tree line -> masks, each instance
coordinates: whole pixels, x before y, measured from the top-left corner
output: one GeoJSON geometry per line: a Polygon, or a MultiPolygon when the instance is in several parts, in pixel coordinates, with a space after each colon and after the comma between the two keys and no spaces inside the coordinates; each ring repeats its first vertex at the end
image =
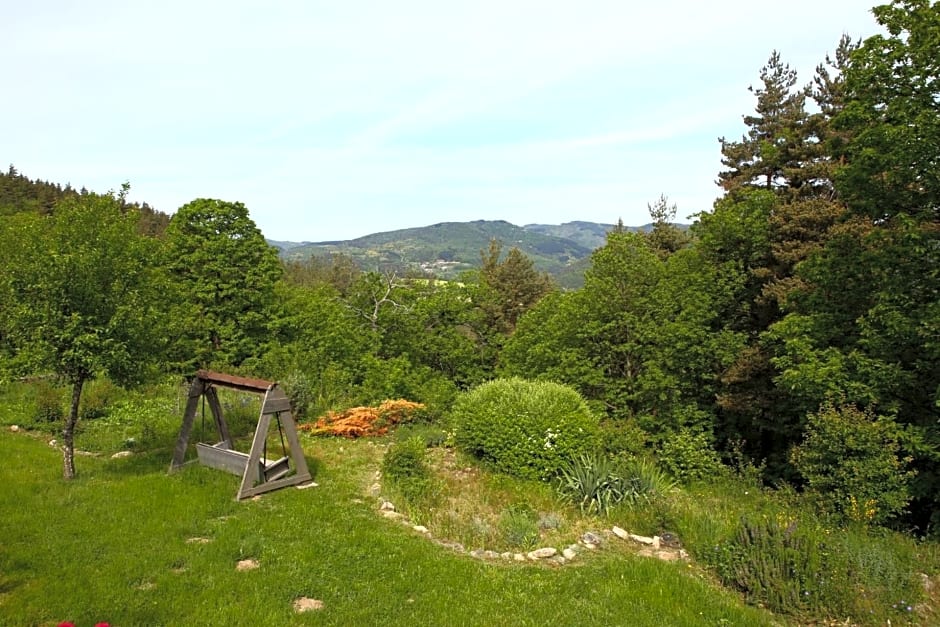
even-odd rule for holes
{"type": "MultiPolygon", "coordinates": [[[[5,378],[53,371],[72,386],[72,403],[63,433],[69,452],[84,383],[101,374],[129,384],[168,372],[184,374],[208,366],[277,379],[288,388],[300,413],[402,397],[427,403],[434,415],[445,417],[457,393],[496,377],[554,380],[576,388],[611,429],[655,448],[676,435],[760,468],[765,482],[791,484],[824,495],[833,512],[935,533],[940,522],[940,96],[936,48],[940,30],[940,4],[926,0],[898,0],[872,10],[886,32],[858,42],[844,36],[805,86],[777,51],[771,54],[751,91],[757,101],[741,138],[720,140],[723,168],[716,178],[725,194],[685,232],[671,226],[677,210],[664,195],[648,207],[656,228],[643,235],[615,228],[592,257],[583,289],[560,291],[517,249],[504,250],[499,241],[481,252],[481,269],[449,282],[377,268],[363,272],[343,255],[282,263],[240,203],[200,198],[180,208],[163,226],[150,208],[125,203],[126,188],[114,193],[67,192],[45,183],[29,188],[12,168],[0,190],[0,371],[5,378]]],[[[74,460],[66,453],[65,474],[74,474],[74,460]]]]}

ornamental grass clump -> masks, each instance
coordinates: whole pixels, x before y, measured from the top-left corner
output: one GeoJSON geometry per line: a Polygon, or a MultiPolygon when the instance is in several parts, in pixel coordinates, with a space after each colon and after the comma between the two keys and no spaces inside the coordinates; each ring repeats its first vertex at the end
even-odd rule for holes
{"type": "Polygon", "coordinates": [[[456,429],[455,440],[458,447],[488,464],[495,470],[526,479],[548,480],[557,475],[568,460],[597,448],[600,439],[597,419],[576,390],[558,383],[511,378],[490,381],[460,395],[453,406],[453,422],[456,429]]]}
{"type": "Polygon", "coordinates": [[[583,454],[563,465],[558,477],[559,491],[578,505],[583,513],[607,515],[612,508],[621,504],[634,505],[651,502],[675,488],[676,482],[651,461],[637,459],[626,461],[616,460],[597,453],[583,454]]]}

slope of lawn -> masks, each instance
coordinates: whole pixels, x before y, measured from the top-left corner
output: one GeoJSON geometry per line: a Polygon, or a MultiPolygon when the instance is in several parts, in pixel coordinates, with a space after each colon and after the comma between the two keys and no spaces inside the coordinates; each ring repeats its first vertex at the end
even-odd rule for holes
{"type": "Polygon", "coordinates": [[[0,625],[54,625],[67,620],[79,625],[280,625],[325,624],[348,625],[774,625],[771,615],[742,605],[739,599],[692,574],[687,566],[603,551],[564,567],[484,562],[444,549],[404,526],[376,516],[376,503],[362,493],[375,469],[376,448],[372,443],[306,439],[307,453],[319,487],[302,490],[288,488],[249,502],[234,502],[237,477],[194,465],[167,476],[169,450],[161,448],[123,459],[83,456],[78,459],[79,478],[70,484],[60,478],[61,455],[41,438],[4,429],[0,434],[0,606],[0,625]],[[292,603],[301,596],[321,600],[322,610],[296,614],[292,603]],[[238,560],[257,559],[260,568],[237,573],[238,560]]]}

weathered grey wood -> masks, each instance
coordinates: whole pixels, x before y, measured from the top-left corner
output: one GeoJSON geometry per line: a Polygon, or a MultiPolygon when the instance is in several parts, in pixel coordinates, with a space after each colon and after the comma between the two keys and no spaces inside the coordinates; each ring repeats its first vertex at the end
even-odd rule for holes
{"type": "Polygon", "coordinates": [[[242,476],[237,498],[242,499],[291,485],[295,485],[309,481],[311,477],[299,440],[295,423],[291,414],[289,398],[275,383],[200,370],[189,391],[181,431],[174,451],[171,472],[182,466],[198,406],[199,397],[204,397],[210,408],[221,441],[214,445],[197,443],[197,459],[205,466],[242,476]],[[225,387],[264,394],[261,411],[249,454],[236,451],[223,414],[215,386],[225,387]],[[274,461],[266,460],[263,455],[272,420],[278,420],[289,449],[288,454],[274,461]]]}
{"type": "Polygon", "coordinates": [[[170,468],[170,473],[183,466],[185,454],[193,425],[199,399],[204,391],[204,384],[202,380],[197,378],[193,383],[189,390],[186,407],[184,411],[182,427],[175,447],[173,457],[170,468]]]}
{"type": "Polygon", "coordinates": [[[217,431],[220,436],[222,441],[228,443],[228,448],[233,448],[233,442],[223,415],[221,405],[216,391],[214,385],[210,384],[205,387],[204,394],[213,416],[217,431]]]}
{"type": "Polygon", "coordinates": [[[276,480],[284,477],[291,472],[291,469],[288,457],[283,457],[272,462],[264,463],[262,472],[265,482],[275,481],[276,480]]]}
{"type": "Polygon", "coordinates": [[[249,458],[248,454],[225,448],[221,448],[203,443],[197,443],[196,446],[198,457],[201,464],[211,468],[225,471],[238,476],[244,476],[246,467],[249,458]]]}
{"type": "Polygon", "coordinates": [[[286,395],[275,385],[266,393],[262,408],[262,412],[254,436],[248,463],[237,497],[239,500],[287,486],[309,481],[311,477],[299,440],[294,420],[288,408],[277,414],[264,413],[264,408],[268,407],[270,402],[286,399],[286,395]],[[262,454],[271,424],[272,419],[279,419],[283,433],[288,442],[289,452],[288,456],[293,463],[295,472],[288,476],[281,476],[281,470],[272,473],[270,480],[264,481],[268,477],[254,478],[248,470],[257,466],[262,454]]]}
{"type": "Polygon", "coordinates": [[[208,383],[214,383],[218,384],[222,387],[261,394],[263,394],[276,384],[273,382],[259,379],[255,379],[221,373],[205,370],[199,370],[196,377],[208,383]]]}
{"type": "Polygon", "coordinates": [[[290,411],[291,407],[289,398],[281,392],[280,397],[271,397],[270,395],[266,396],[261,412],[264,414],[272,414],[286,411],[290,411]]]}

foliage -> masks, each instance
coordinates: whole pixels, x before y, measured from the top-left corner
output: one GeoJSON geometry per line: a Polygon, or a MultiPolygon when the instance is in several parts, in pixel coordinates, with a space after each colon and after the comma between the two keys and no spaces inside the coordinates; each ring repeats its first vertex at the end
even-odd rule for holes
{"type": "Polygon", "coordinates": [[[0,249],[5,251],[0,267],[0,338],[14,349],[13,368],[23,373],[54,372],[71,386],[70,409],[63,423],[64,476],[74,477],[74,431],[78,420],[83,385],[98,373],[105,373],[118,383],[140,382],[164,350],[166,318],[161,298],[166,286],[163,272],[156,266],[157,241],[137,234],[139,214],[123,206],[126,184],[120,194],[67,196],[60,201],[51,215],[18,214],[0,222],[0,249]]]}
{"type": "Polygon", "coordinates": [[[660,462],[669,473],[681,482],[686,483],[714,479],[725,471],[718,454],[713,447],[706,432],[683,429],[665,436],[657,453],[660,462]]]}
{"type": "Polygon", "coordinates": [[[539,519],[536,512],[525,503],[517,503],[509,506],[500,514],[499,523],[499,528],[507,546],[522,549],[529,549],[534,548],[540,537],[539,519]]]}
{"type": "Polygon", "coordinates": [[[536,271],[533,262],[517,248],[511,248],[504,259],[500,260],[502,253],[502,244],[494,238],[486,252],[481,251],[480,285],[484,287],[479,305],[486,314],[487,324],[496,331],[508,335],[514,330],[519,318],[551,290],[552,285],[549,277],[536,271]]]}
{"type": "Polygon", "coordinates": [[[601,405],[609,416],[621,419],[643,414],[654,416],[660,419],[640,426],[649,431],[662,431],[670,426],[667,421],[682,406],[713,402],[719,371],[733,358],[741,339],[734,331],[715,331],[716,317],[735,288],[733,275],[713,270],[695,250],[680,250],[662,260],[643,236],[622,232],[611,232],[606,246],[595,252],[584,288],[576,293],[551,296],[521,319],[515,333],[508,341],[501,355],[502,374],[556,380],[576,388],[588,399],[601,405]]]}
{"type": "Polygon", "coordinates": [[[382,477],[392,483],[397,490],[411,503],[416,503],[427,494],[432,484],[432,476],[426,460],[426,453],[427,447],[423,438],[415,436],[408,439],[398,441],[389,446],[382,461],[382,477]]]}
{"type": "Polygon", "coordinates": [[[180,317],[182,341],[177,358],[184,368],[205,367],[213,363],[236,367],[250,357],[259,355],[269,338],[269,323],[273,309],[275,285],[283,273],[276,250],[268,245],[243,204],[212,199],[197,199],[183,206],[173,215],[166,233],[167,246],[166,265],[173,276],[180,291],[180,317]]]}
{"type": "Polygon", "coordinates": [[[598,423],[580,395],[571,388],[553,382],[534,382],[516,378],[492,380],[460,395],[454,404],[453,418],[458,446],[468,453],[486,461],[499,471],[524,478],[547,480],[560,470],[565,461],[596,447],[599,439],[598,423]]]}
{"type": "Polygon", "coordinates": [[[891,418],[874,416],[871,410],[862,411],[850,404],[837,405],[828,401],[820,407],[819,411],[808,416],[806,437],[803,443],[794,448],[791,456],[794,465],[807,481],[807,488],[822,508],[843,520],[867,524],[880,524],[902,513],[910,500],[909,483],[913,473],[905,468],[911,459],[899,457],[902,434],[897,424],[891,418]]]}
{"type": "Polygon", "coordinates": [[[936,61],[937,35],[940,30],[940,4],[926,0],[895,0],[873,9],[876,19],[887,31],[886,35],[878,34],[867,39],[851,54],[849,67],[845,74],[845,108],[834,118],[833,125],[849,137],[837,154],[845,165],[837,173],[838,188],[853,211],[878,221],[903,213],[936,222],[940,203],[940,177],[937,166],[938,147],[940,143],[940,117],[937,113],[940,78],[936,61]]]}
{"type": "Polygon", "coordinates": [[[39,425],[58,424],[65,418],[64,403],[64,391],[59,387],[48,381],[38,381],[34,387],[34,399],[33,421],[39,425]]]}
{"type": "Polygon", "coordinates": [[[878,538],[854,531],[833,533],[811,518],[800,518],[779,514],[765,516],[743,517],[731,538],[715,546],[708,558],[724,583],[743,592],[748,603],[763,606],[778,613],[802,616],[826,614],[851,617],[863,623],[884,624],[885,620],[909,619],[923,592],[911,569],[915,559],[908,551],[896,549],[878,538]]]}
{"type": "Polygon", "coordinates": [[[594,453],[580,455],[562,467],[558,477],[559,490],[578,504],[582,512],[607,516],[612,508],[622,503],[633,505],[652,501],[664,497],[676,484],[653,463],[645,459],[617,460],[594,453]]]}

